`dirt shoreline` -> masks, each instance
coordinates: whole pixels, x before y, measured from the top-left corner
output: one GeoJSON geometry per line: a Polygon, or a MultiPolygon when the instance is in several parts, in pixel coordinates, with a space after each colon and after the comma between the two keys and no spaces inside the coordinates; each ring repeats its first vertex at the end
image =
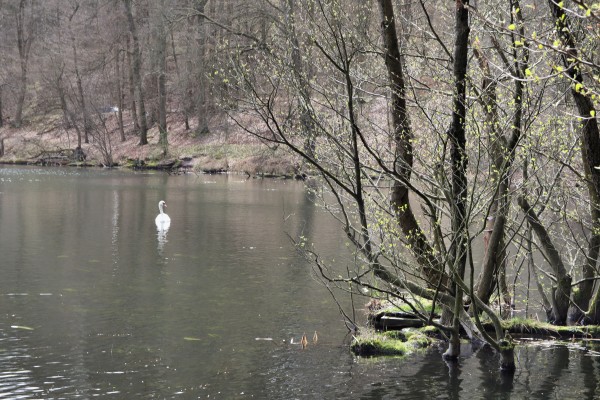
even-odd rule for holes
{"type": "MultiPolygon", "coordinates": [[[[108,126],[112,126],[108,138],[110,153],[113,163],[112,167],[142,169],[155,169],[179,172],[212,173],[236,173],[260,177],[274,177],[297,178],[301,176],[298,160],[279,148],[272,148],[243,132],[228,120],[214,121],[214,128],[209,134],[197,134],[191,129],[186,131],[184,122],[177,119],[177,115],[172,115],[169,121],[168,147],[166,156],[162,146],[158,144],[159,135],[156,126],[148,131],[148,145],[139,145],[139,138],[133,131],[131,124],[125,128],[126,140],[121,142],[114,116],[107,117],[108,126]]],[[[58,118],[55,122],[47,118],[41,123],[30,122],[20,130],[6,125],[0,128],[0,137],[3,153],[0,157],[0,164],[9,165],[34,165],[88,167],[107,167],[99,140],[92,136],[88,143],[82,143],[81,148],[85,156],[85,160],[78,160],[73,156],[78,144],[75,130],[64,130],[58,118]]]]}

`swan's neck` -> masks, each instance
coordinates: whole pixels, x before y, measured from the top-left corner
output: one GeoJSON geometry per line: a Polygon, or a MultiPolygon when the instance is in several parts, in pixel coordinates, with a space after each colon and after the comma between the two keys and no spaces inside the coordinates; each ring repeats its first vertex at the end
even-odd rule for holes
{"type": "Polygon", "coordinates": [[[159,206],[159,210],[160,214],[164,214],[163,208],[163,204],[160,204],[159,206]]]}

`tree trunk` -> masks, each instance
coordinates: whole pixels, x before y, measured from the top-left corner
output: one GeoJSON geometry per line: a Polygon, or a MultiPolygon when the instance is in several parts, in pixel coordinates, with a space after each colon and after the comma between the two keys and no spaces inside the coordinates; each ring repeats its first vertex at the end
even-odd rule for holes
{"type": "Polygon", "coordinates": [[[135,90],[136,95],[139,108],[140,136],[139,144],[144,145],[148,144],[147,133],[148,130],[146,113],[144,101],[142,81],[141,76],[141,55],[137,30],[133,16],[132,9],[131,0],[122,0],[125,6],[129,29],[132,41],[133,49],[132,59],[133,65],[132,71],[135,90]]]}
{"type": "MultiPolygon", "coordinates": [[[[460,354],[460,335],[458,331],[453,330],[451,333],[449,343],[447,350],[443,353],[442,357],[448,361],[457,361],[460,354]]],[[[455,320],[459,320],[456,317],[455,320]]],[[[454,326],[456,329],[456,324],[454,326]]]]}
{"type": "MultiPolygon", "coordinates": [[[[456,0],[454,58],[453,72],[454,76],[454,88],[452,122],[448,134],[450,143],[452,199],[450,206],[452,235],[449,255],[450,259],[450,273],[454,281],[464,279],[467,256],[468,233],[466,215],[467,193],[467,179],[466,174],[467,158],[465,149],[466,145],[465,125],[466,115],[466,76],[468,60],[469,23],[468,0],[456,0]]],[[[451,344],[444,355],[445,359],[456,359],[460,352],[460,346],[459,317],[458,313],[462,307],[463,290],[461,286],[455,283],[453,289],[456,299],[453,328],[450,340],[451,344]]]]}
{"type": "MultiPolygon", "coordinates": [[[[184,90],[181,86],[182,81],[180,67],[179,68],[178,58],[175,45],[175,41],[174,37],[173,32],[170,33],[171,43],[171,49],[176,73],[180,88],[179,89],[179,95],[181,96],[184,90]]],[[[188,107],[186,104],[188,100],[184,100],[183,112],[185,127],[186,132],[190,129],[189,120],[189,113],[188,107]]]]}
{"type": "MultiPolygon", "coordinates": [[[[503,302],[505,307],[510,307],[511,301],[506,282],[506,255],[504,238],[506,219],[508,211],[509,175],[514,158],[514,152],[521,135],[525,80],[529,57],[528,45],[523,46],[520,53],[515,49],[514,56],[514,74],[519,78],[514,80],[515,88],[513,99],[514,107],[513,125],[512,135],[508,138],[499,135],[498,130],[496,83],[491,75],[488,61],[475,44],[475,52],[479,60],[484,76],[482,88],[484,101],[483,105],[486,116],[486,126],[489,131],[491,156],[494,167],[492,173],[492,180],[499,183],[494,195],[484,233],[484,243],[485,249],[483,266],[477,285],[477,294],[481,300],[488,304],[496,283],[493,277],[497,277],[498,283],[503,295],[503,302]]],[[[518,36],[513,36],[513,48],[518,50],[515,40],[525,40],[525,32],[519,0],[512,0],[510,6],[513,11],[511,14],[518,26],[518,36]]]]}
{"type": "Polygon", "coordinates": [[[194,10],[198,13],[196,25],[196,60],[194,60],[195,68],[195,85],[196,89],[195,98],[196,113],[198,120],[197,134],[204,134],[209,132],[207,109],[206,84],[206,80],[204,76],[205,50],[205,19],[204,17],[205,7],[208,0],[194,0],[194,10]]]}
{"type": "MultiPolygon", "coordinates": [[[[554,19],[557,34],[565,46],[566,50],[561,56],[566,69],[566,74],[571,80],[571,93],[575,101],[576,106],[582,119],[581,138],[582,159],[589,194],[592,220],[591,238],[589,244],[586,263],[583,267],[583,276],[588,279],[579,284],[577,294],[574,299],[576,305],[571,310],[570,321],[577,321],[581,319],[583,310],[587,309],[593,289],[593,279],[600,250],[600,170],[593,167],[600,166],[600,134],[593,100],[583,90],[583,76],[578,59],[578,49],[575,37],[572,32],[572,26],[569,15],[565,11],[561,3],[549,0],[549,5],[554,19]]],[[[587,316],[588,322],[595,324],[600,323],[600,294],[596,293],[590,312],[587,316]]]]}
{"type": "Polygon", "coordinates": [[[385,60],[391,91],[391,112],[396,159],[394,170],[395,179],[392,190],[391,202],[396,213],[396,219],[426,279],[430,287],[437,287],[441,284],[446,290],[448,284],[443,268],[443,264],[435,257],[434,252],[417,221],[410,204],[408,183],[410,182],[413,163],[412,142],[413,136],[406,104],[404,75],[395,22],[392,0],[378,0],[382,30],[382,35],[385,52],[385,60]]]}
{"type": "Polygon", "coordinates": [[[123,118],[123,80],[121,74],[120,60],[121,58],[121,49],[117,47],[115,50],[115,79],[117,92],[118,122],[121,142],[125,142],[126,140],[124,129],[123,118]]]}
{"type": "Polygon", "coordinates": [[[33,39],[31,28],[28,37],[26,37],[27,32],[25,30],[25,6],[26,0],[20,0],[19,7],[16,17],[17,35],[17,45],[19,54],[20,74],[18,81],[18,87],[15,116],[13,124],[17,128],[21,127],[27,84],[28,63],[31,46],[33,39]]]}
{"type": "Polygon", "coordinates": [[[567,272],[560,255],[553,243],[548,233],[540,221],[538,216],[529,204],[525,197],[521,196],[516,200],[525,214],[527,221],[538,238],[540,246],[546,257],[556,277],[555,285],[553,286],[551,299],[553,319],[551,322],[557,325],[566,325],[567,317],[570,302],[571,282],[571,277],[567,272]]]}
{"type": "Polygon", "coordinates": [[[306,70],[301,54],[300,45],[297,35],[294,9],[296,0],[286,0],[285,16],[288,38],[291,43],[292,49],[292,56],[293,70],[296,78],[299,91],[298,107],[300,108],[300,122],[304,137],[304,151],[310,157],[315,157],[315,148],[316,134],[311,112],[309,108],[310,100],[310,86],[307,81],[306,70]]]}
{"type": "Polygon", "coordinates": [[[126,45],[126,51],[127,63],[129,90],[130,99],[131,103],[130,107],[131,117],[133,121],[134,127],[134,131],[138,134],[140,130],[140,125],[137,111],[137,107],[135,91],[135,84],[133,72],[133,68],[132,55],[130,49],[130,43],[131,39],[130,36],[127,36],[126,45]]]}
{"type": "Polygon", "coordinates": [[[593,293],[594,282],[591,278],[595,276],[597,259],[599,254],[600,241],[600,237],[597,233],[600,228],[599,224],[600,220],[600,212],[597,207],[598,203],[591,205],[591,213],[593,220],[592,229],[596,231],[591,233],[592,236],[589,245],[586,263],[583,268],[583,277],[589,279],[582,282],[578,285],[578,290],[574,298],[574,305],[571,309],[569,319],[572,323],[584,322],[587,324],[600,324],[600,287],[594,296],[593,293]],[[583,314],[582,310],[589,310],[583,314]]]}
{"type": "Polygon", "coordinates": [[[497,98],[496,93],[496,82],[491,74],[488,60],[479,47],[480,42],[476,41],[473,47],[483,73],[483,79],[481,87],[482,106],[485,116],[485,127],[489,142],[490,156],[492,160],[491,182],[499,182],[492,199],[483,234],[484,251],[483,264],[475,288],[476,295],[485,303],[489,305],[489,300],[496,288],[498,272],[504,262],[503,239],[506,219],[505,202],[501,202],[508,188],[503,179],[503,166],[504,144],[498,132],[497,98]]]}
{"type": "MultiPolygon", "coordinates": [[[[76,41],[75,36],[71,27],[71,23],[73,18],[77,12],[79,6],[77,3],[69,19],[69,29],[71,37],[71,44],[73,55],[73,61],[77,87],[78,99],[81,109],[83,120],[84,142],[89,143],[90,120],[83,88],[81,76],[79,69],[79,64],[76,41]]],[[[81,138],[78,137],[79,147],[81,147],[81,138]]]]}
{"type": "Polygon", "coordinates": [[[469,26],[468,1],[464,0],[456,0],[456,14],[454,56],[454,87],[452,122],[448,134],[450,142],[452,195],[454,203],[451,207],[452,243],[450,250],[451,261],[459,278],[463,279],[466,262],[467,225],[466,218],[467,183],[466,168],[467,164],[465,127],[466,113],[466,77],[468,58],[468,44],[470,28],[469,26]]]}
{"type": "MultiPolygon", "coordinates": [[[[167,99],[166,87],[166,30],[164,18],[161,13],[158,17],[157,28],[157,52],[156,57],[158,73],[157,74],[158,102],[158,115],[159,143],[163,150],[163,156],[166,156],[168,148],[166,113],[166,97],[167,99]]],[[[164,9],[164,1],[160,1],[161,5],[160,9],[164,9]]]]}
{"type": "Polygon", "coordinates": [[[499,342],[500,348],[500,354],[501,358],[500,363],[500,367],[501,371],[510,372],[514,371],[516,368],[514,352],[514,342],[505,339],[499,342]]]}
{"type": "MultiPolygon", "coordinates": [[[[56,81],[55,83],[58,94],[62,112],[63,112],[63,125],[66,130],[70,129],[72,124],[71,125],[70,115],[63,86],[62,79],[63,74],[64,70],[64,64],[61,69],[60,74],[56,77],[56,81]]],[[[81,146],[81,138],[82,137],[78,136],[78,146],[81,146]]]]}

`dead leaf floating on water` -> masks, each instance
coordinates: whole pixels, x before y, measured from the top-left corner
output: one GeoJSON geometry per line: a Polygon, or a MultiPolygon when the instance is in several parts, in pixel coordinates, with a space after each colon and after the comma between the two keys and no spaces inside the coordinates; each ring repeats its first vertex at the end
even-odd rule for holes
{"type": "MultiPolygon", "coordinates": [[[[303,334],[299,342],[295,341],[296,340],[292,337],[289,342],[289,343],[293,345],[301,345],[304,350],[308,346],[308,341],[306,333],[303,333],[303,334]]],[[[318,341],[318,335],[316,330],[313,335],[312,342],[315,345],[318,341]]],[[[255,340],[259,340],[258,338],[255,340]]]]}
{"type": "Polygon", "coordinates": [[[15,329],[28,330],[33,331],[34,329],[34,328],[26,326],[15,325],[11,325],[11,328],[15,329]]]}

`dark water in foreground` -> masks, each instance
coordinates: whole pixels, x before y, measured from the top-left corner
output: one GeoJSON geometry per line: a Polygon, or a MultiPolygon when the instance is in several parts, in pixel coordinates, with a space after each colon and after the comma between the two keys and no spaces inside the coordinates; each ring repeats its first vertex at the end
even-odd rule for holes
{"type": "Polygon", "coordinates": [[[593,347],[578,344],[518,346],[518,371],[511,378],[497,374],[497,358],[486,348],[475,351],[466,346],[458,366],[446,365],[441,359],[442,349],[433,349],[406,359],[358,359],[349,354],[345,328],[327,290],[314,278],[309,265],[295,253],[288,237],[305,236],[331,257],[344,253],[344,241],[328,216],[308,201],[301,184],[294,182],[248,180],[234,176],[167,176],[162,174],[66,169],[0,168],[0,398],[101,398],[331,399],[344,398],[367,399],[426,398],[449,399],[531,398],[540,399],[592,398],[600,383],[600,359],[593,347]],[[166,199],[172,222],[167,235],[157,235],[154,223],[159,199],[166,199]],[[316,330],[320,339],[303,350],[289,340],[298,341],[304,331],[310,338],[316,330]]]}

